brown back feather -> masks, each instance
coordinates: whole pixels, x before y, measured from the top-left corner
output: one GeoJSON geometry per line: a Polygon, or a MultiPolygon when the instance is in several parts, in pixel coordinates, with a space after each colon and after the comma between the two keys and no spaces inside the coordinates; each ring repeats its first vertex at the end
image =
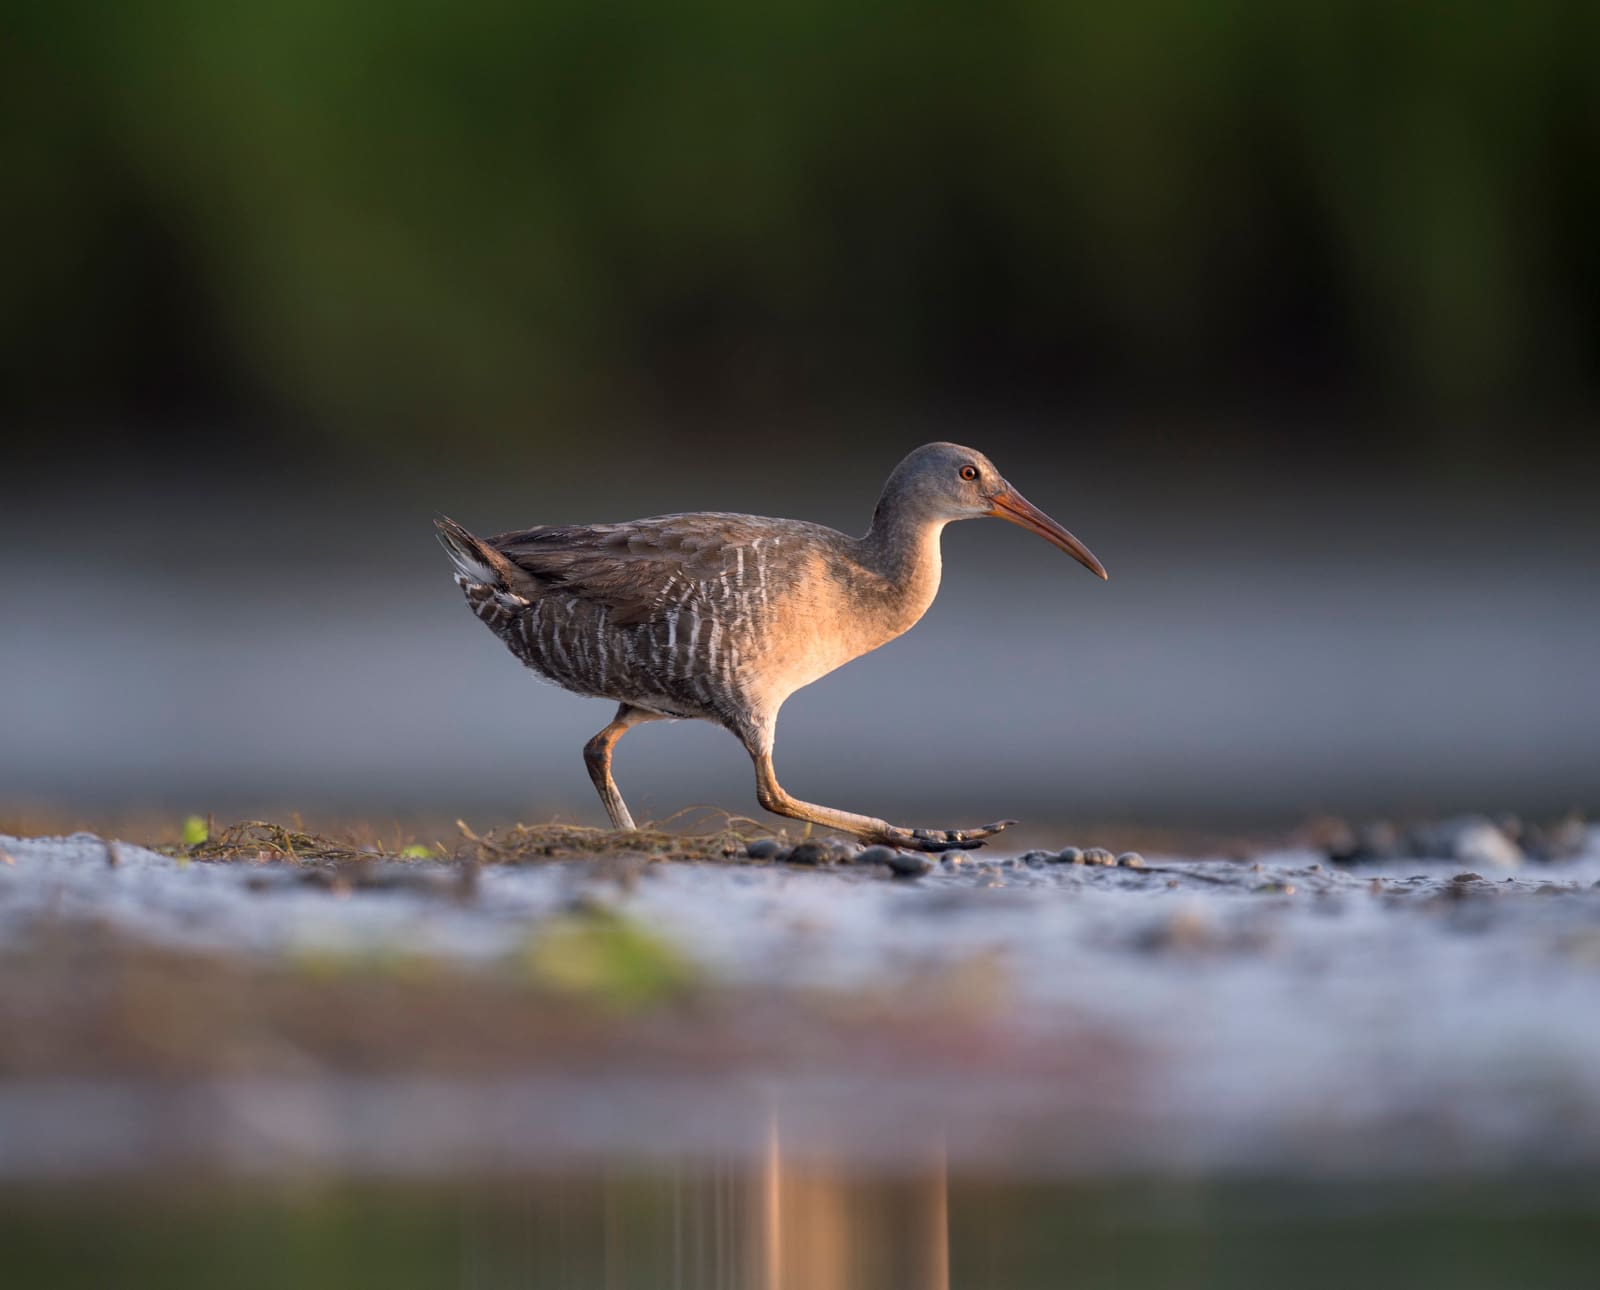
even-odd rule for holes
{"type": "MultiPolygon", "coordinates": [[[[487,542],[535,583],[537,592],[573,595],[609,608],[615,625],[649,622],[670,594],[678,604],[686,582],[695,588],[687,604],[706,597],[724,573],[732,575],[739,562],[738,549],[749,553],[758,539],[764,544],[769,584],[774,591],[791,576],[785,573],[784,549],[797,556],[804,543],[846,541],[843,535],[825,527],[786,520],[735,514],[707,512],[664,516],[618,524],[550,526],[502,534],[487,542]]],[[[754,562],[747,567],[747,577],[754,577],[754,562]]]]}

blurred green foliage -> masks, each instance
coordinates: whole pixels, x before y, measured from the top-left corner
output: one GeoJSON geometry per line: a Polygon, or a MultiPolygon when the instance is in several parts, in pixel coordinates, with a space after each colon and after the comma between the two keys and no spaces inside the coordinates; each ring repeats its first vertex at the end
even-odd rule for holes
{"type": "Polygon", "coordinates": [[[149,0],[138,5],[11,4],[0,58],[9,193],[0,257],[0,370],[16,408],[32,414],[255,409],[304,415],[336,433],[557,435],[576,418],[679,406],[789,407],[795,402],[1167,390],[1227,396],[1299,385],[1449,406],[1593,396],[1600,349],[1600,7],[1553,0],[1478,6],[1434,0],[1113,0],[914,6],[879,0],[780,0],[760,5],[630,0],[244,4],[149,0]]]}
{"type": "Polygon", "coordinates": [[[541,986],[623,1011],[649,1006],[681,995],[695,980],[694,968],[670,942],[618,912],[594,908],[551,920],[538,927],[523,952],[523,964],[529,976],[541,986]]]}

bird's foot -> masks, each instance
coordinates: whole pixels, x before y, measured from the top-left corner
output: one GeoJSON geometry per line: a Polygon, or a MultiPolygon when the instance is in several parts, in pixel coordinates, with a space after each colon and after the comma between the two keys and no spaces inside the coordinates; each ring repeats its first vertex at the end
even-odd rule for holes
{"type": "Polygon", "coordinates": [[[961,830],[939,830],[891,828],[865,840],[902,849],[934,853],[952,850],[969,850],[982,847],[990,837],[1018,821],[1005,820],[982,826],[961,830]]]}

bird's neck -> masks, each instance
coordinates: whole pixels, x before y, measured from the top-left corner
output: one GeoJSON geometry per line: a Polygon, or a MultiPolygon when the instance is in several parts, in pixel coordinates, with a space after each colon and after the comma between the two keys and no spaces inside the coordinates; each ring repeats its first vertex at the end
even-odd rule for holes
{"type": "Polygon", "coordinates": [[[947,520],[910,512],[886,501],[880,502],[863,543],[869,565],[888,582],[903,605],[909,628],[926,610],[938,592],[942,567],[940,539],[947,520]]]}

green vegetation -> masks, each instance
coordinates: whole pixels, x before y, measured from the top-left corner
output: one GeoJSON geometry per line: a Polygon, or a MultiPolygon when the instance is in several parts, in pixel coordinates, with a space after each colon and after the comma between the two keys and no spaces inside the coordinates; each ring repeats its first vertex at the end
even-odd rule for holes
{"type": "Polygon", "coordinates": [[[625,1011],[660,1003],[683,993],[696,979],[692,966],[669,941],[616,911],[595,907],[539,925],[526,945],[522,959],[529,978],[541,986],[625,1011]]]}
{"type": "Polygon", "coordinates": [[[680,394],[777,405],[795,389],[919,396],[990,354],[1053,374],[1136,357],[1141,379],[1271,381],[1271,344],[1283,326],[1341,377],[1448,406],[1486,396],[1594,392],[1600,212],[1600,7],[1545,0],[1498,6],[1364,0],[1055,3],[1043,0],[925,9],[858,0],[757,5],[617,3],[246,5],[161,1],[135,6],[13,6],[0,58],[10,210],[1,249],[0,352],[17,398],[36,409],[137,403],[152,363],[205,371],[222,402],[304,412],[342,436],[484,435],[533,453],[564,441],[577,415],[627,414],[680,394]]]}

